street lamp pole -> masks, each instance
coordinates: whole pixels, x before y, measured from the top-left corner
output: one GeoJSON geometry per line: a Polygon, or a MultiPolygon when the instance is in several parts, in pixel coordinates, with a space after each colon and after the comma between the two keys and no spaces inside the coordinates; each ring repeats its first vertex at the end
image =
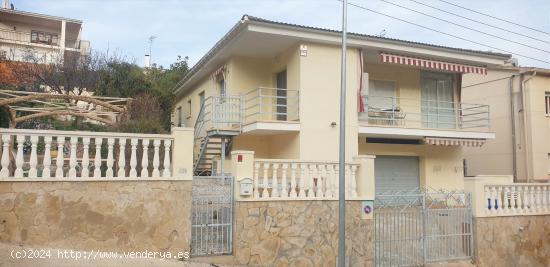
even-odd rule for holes
{"type": "Polygon", "coordinates": [[[340,103],[339,147],[339,214],[339,218],[338,262],[338,267],[345,267],[346,258],[345,251],[346,251],[345,244],[346,237],[345,232],[345,216],[346,212],[345,209],[346,205],[345,198],[345,154],[346,120],[346,72],[347,28],[347,0],[343,0],[342,13],[342,45],[341,68],[341,80],[340,103]]]}

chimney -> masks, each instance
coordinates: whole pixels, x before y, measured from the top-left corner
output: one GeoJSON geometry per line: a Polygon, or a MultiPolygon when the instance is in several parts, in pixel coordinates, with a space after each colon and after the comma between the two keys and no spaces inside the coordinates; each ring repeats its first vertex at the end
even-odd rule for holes
{"type": "Polygon", "coordinates": [[[150,56],[151,55],[146,54],[144,60],[144,68],[149,68],[151,67],[150,56]]]}
{"type": "Polygon", "coordinates": [[[9,0],[2,0],[2,8],[7,9],[11,8],[10,7],[10,5],[9,0]]]}

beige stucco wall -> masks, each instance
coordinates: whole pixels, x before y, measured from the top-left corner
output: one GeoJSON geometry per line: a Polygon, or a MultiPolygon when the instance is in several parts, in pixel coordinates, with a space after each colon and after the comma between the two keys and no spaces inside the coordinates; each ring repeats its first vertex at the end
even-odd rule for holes
{"type": "Polygon", "coordinates": [[[550,216],[547,215],[543,216],[522,216],[506,217],[476,218],[474,223],[475,225],[475,262],[478,267],[485,267],[499,266],[506,267],[526,266],[535,267],[545,267],[550,266],[550,216]]]}
{"type": "MultiPolygon", "coordinates": [[[[301,126],[300,139],[300,158],[310,160],[338,160],[339,118],[340,80],[340,71],[341,47],[317,44],[308,44],[308,57],[301,57],[300,80],[301,95],[300,108],[300,122],[301,126]],[[331,122],[337,122],[336,128],[331,126],[331,122]]],[[[357,96],[359,80],[359,50],[350,48],[347,53],[347,63],[346,134],[346,160],[351,161],[357,154],[358,116],[357,109],[357,96]]]]}
{"type": "Polygon", "coordinates": [[[468,175],[513,175],[512,114],[510,110],[511,100],[514,105],[514,116],[516,124],[516,132],[515,137],[517,154],[516,159],[518,181],[525,181],[529,179],[545,180],[549,178],[548,161],[548,155],[550,151],[550,118],[545,115],[544,98],[544,93],[550,90],[550,77],[539,76],[529,79],[530,75],[524,75],[525,84],[523,98],[521,91],[521,78],[517,70],[496,70],[490,69],[487,76],[473,75],[464,75],[463,82],[462,96],[463,102],[479,103],[490,105],[491,119],[491,131],[496,132],[496,139],[490,140],[481,148],[464,148],[464,154],[468,163],[468,175]],[[512,84],[514,90],[511,97],[510,92],[510,77],[515,74],[512,84]]]}
{"type": "Polygon", "coordinates": [[[191,205],[191,181],[96,181],[92,182],[0,182],[0,242],[19,245],[84,250],[123,251],[170,251],[171,253],[189,251],[191,227],[190,217],[191,205]]]}
{"type": "MultiPolygon", "coordinates": [[[[464,155],[467,160],[468,175],[513,175],[512,152],[510,99],[509,86],[510,80],[508,77],[516,73],[513,71],[501,71],[489,69],[486,76],[481,75],[467,74],[463,75],[462,90],[462,102],[467,103],[487,104],[490,108],[490,119],[491,131],[496,132],[496,138],[488,141],[480,148],[464,148],[464,155]]],[[[519,88],[518,78],[515,78],[516,86],[515,97],[517,96],[519,88]]],[[[523,165],[517,167],[523,169],[523,165]]],[[[516,107],[519,107],[517,100],[516,107]]]]}
{"type": "Polygon", "coordinates": [[[447,189],[451,190],[464,188],[462,161],[462,149],[459,147],[445,147],[426,145],[403,145],[366,143],[365,138],[359,139],[359,154],[364,155],[378,155],[405,156],[412,156],[419,157],[420,164],[419,168],[420,172],[421,185],[427,185],[435,189],[447,189]]]}
{"type": "Polygon", "coordinates": [[[539,180],[545,180],[550,179],[549,161],[550,149],[550,117],[546,115],[545,104],[544,100],[546,92],[550,92],[550,77],[546,76],[535,76],[526,82],[524,90],[525,94],[524,100],[525,102],[524,116],[525,124],[525,135],[524,135],[526,146],[525,155],[529,163],[527,171],[527,176],[539,180]]]}

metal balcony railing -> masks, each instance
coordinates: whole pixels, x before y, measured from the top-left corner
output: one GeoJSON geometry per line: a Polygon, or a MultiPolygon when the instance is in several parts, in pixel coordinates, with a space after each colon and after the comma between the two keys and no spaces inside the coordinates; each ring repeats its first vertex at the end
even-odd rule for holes
{"type": "Polygon", "coordinates": [[[458,129],[474,129],[489,130],[490,126],[490,110],[488,105],[462,103],[460,102],[437,101],[381,96],[363,96],[363,101],[364,111],[359,115],[360,120],[366,121],[371,125],[390,126],[408,128],[458,129]]]}
{"type": "Polygon", "coordinates": [[[259,87],[250,91],[245,94],[245,123],[248,123],[258,121],[299,121],[299,90],[295,90],[278,88],[259,87]]]}

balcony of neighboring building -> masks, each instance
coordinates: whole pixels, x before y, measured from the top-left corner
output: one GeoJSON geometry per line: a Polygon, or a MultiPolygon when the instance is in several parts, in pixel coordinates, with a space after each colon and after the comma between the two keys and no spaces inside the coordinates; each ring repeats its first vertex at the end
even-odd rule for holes
{"type": "Polygon", "coordinates": [[[489,105],[462,102],[460,90],[461,74],[447,71],[432,70],[403,66],[366,62],[364,69],[363,84],[359,104],[361,108],[358,115],[360,135],[376,138],[418,139],[435,138],[451,138],[477,140],[493,139],[495,136],[490,127],[490,109],[489,105]]]}
{"type": "Polygon", "coordinates": [[[77,20],[27,12],[18,10],[4,9],[0,9],[0,13],[2,20],[0,23],[0,42],[6,45],[23,46],[28,48],[57,49],[86,53],[89,49],[89,43],[80,39],[82,22],[77,20]]]}

